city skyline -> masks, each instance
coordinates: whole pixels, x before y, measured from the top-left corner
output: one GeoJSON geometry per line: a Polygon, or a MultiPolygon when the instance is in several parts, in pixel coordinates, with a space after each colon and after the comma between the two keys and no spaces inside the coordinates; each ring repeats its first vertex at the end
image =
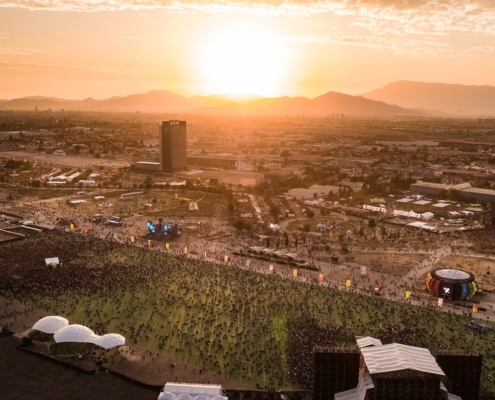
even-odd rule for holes
{"type": "Polygon", "coordinates": [[[454,83],[469,85],[495,85],[495,75],[492,71],[495,45],[495,6],[488,1],[478,0],[467,2],[444,0],[433,3],[422,1],[367,1],[287,2],[201,2],[131,1],[103,2],[85,1],[73,2],[28,0],[24,1],[9,0],[0,4],[0,85],[0,100],[33,95],[52,96],[73,99],[92,97],[99,99],[156,90],[167,90],[187,96],[227,93],[239,94],[254,93],[267,97],[288,96],[315,97],[330,90],[350,94],[361,94],[399,80],[454,83]]]}

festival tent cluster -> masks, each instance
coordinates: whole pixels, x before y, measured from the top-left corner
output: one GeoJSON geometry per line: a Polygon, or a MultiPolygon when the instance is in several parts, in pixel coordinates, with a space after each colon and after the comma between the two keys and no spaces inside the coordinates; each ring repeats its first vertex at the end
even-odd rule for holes
{"type": "Polygon", "coordinates": [[[92,330],[85,326],[77,324],[69,325],[68,319],[58,316],[49,316],[41,319],[33,325],[33,330],[37,330],[49,334],[54,334],[54,339],[56,343],[63,343],[67,342],[78,343],[93,343],[105,349],[109,349],[115,347],[125,345],[125,338],[121,335],[113,333],[107,334],[100,336],[94,333],[92,330]]]}

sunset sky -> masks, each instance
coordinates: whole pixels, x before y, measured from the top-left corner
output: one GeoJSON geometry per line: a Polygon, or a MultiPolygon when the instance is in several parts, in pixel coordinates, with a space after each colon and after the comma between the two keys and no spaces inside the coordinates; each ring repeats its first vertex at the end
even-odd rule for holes
{"type": "Polygon", "coordinates": [[[316,96],[331,90],[352,94],[362,93],[398,80],[495,85],[495,0],[363,0],[297,1],[261,0],[256,1],[160,0],[1,0],[0,5],[0,100],[32,95],[41,95],[75,99],[98,98],[146,92],[153,89],[165,89],[188,96],[218,93],[255,93],[265,96],[316,96]]]}

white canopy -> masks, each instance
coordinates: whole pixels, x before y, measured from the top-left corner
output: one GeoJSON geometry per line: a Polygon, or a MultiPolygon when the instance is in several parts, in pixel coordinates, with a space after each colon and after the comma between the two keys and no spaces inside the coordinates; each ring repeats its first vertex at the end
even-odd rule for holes
{"type": "Polygon", "coordinates": [[[33,330],[37,330],[45,333],[52,334],[65,327],[69,325],[68,320],[62,317],[58,316],[48,316],[43,318],[36,322],[33,326],[33,330]]]}
{"type": "Polygon", "coordinates": [[[66,342],[87,343],[94,343],[100,336],[96,335],[92,330],[82,325],[75,324],[69,325],[59,330],[55,333],[54,338],[55,342],[60,343],[66,342]]]}
{"type": "Polygon", "coordinates": [[[192,400],[192,398],[189,394],[185,393],[183,393],[179,394],[176,398],[176,400],[192,400]]]}
{"type": "Polygon", "coordinates": [[[394,343],[385,345],[364,347],[360,349],[369,372],[372,374],[409,369],[437,375],[445,375],[438,365],[428,349],[421,348],[394,343]]]}
{"type": "Polygon", "coordinates": [[[46,266],[60,265],[60,262],[58,257],[53,257],[51,258],[46,258],[45,261],[46,266]]]}
{"type": "Polygon", "coordinates": [[[94,343],[95,344],[105,349],[109,349],[115,347],[125,345],[125,339],[126,338],[119,334],[111,333],[110,334],[106,334],[96,339],[94,343]]]}
{"type": "Polygon", "coordinates": [[[175,395],[173,393],[169,392],[163,392],[159,395],[158,400],[175,400],[175,395]]]}

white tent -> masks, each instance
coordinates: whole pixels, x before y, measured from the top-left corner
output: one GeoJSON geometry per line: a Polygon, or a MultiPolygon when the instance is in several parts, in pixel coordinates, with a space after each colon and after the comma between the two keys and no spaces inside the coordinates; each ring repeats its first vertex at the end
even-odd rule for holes
{"type": "Polygon", "coordinates": [[[211,399],[207,396],[203,394],[201,394],[197,396],[193,399],[196,400],[209,400],[211,399]]]}
{"type": "Polygon", "coordinates": [[[121,335],[113,333],[109,333],[111,334],[106,334],[96,339],[94,343],[99,346],[105,349],[108,349],[113,348],[119,346],[125,345],[125,339],[126,338],[121,335]]]}
{"type": "Polygon", "coordinates": [[[54,338],[55,342],[60,343],[66,342],[87,343],[94,343],[100,336],[96,335],[92,330],[84,326],[76,324],[72,324],[74,325],[69,325],[59,330],[55,333],[54,338]]]}
{"type": "Polygon", "coordinates": [[[179,394],[176,398],[176,400],[192,400],[192,398],[189,394],[185,393],[183,393],[179,394]]]}
{"type": "Polygon", "coordinates": [[[52,334],[65,327],[69,325],[68,320],[62,317],[58,316],[50,316],[42,318],[33,325],[33,330],[37,330],[45,333],[52,334]]]}
{"type": "Polygon", "coordinates": [[[60,265],[60,262],[58,257],[53,257],[51,258],[46,258],[45,261],[46,266],[60,265]]]}
{"type": "Polygon", "coordinates": [[[175,395],[173,393],[169,392],[163,392],[159,395],[158,400],[175,400],[175,395]]]}

